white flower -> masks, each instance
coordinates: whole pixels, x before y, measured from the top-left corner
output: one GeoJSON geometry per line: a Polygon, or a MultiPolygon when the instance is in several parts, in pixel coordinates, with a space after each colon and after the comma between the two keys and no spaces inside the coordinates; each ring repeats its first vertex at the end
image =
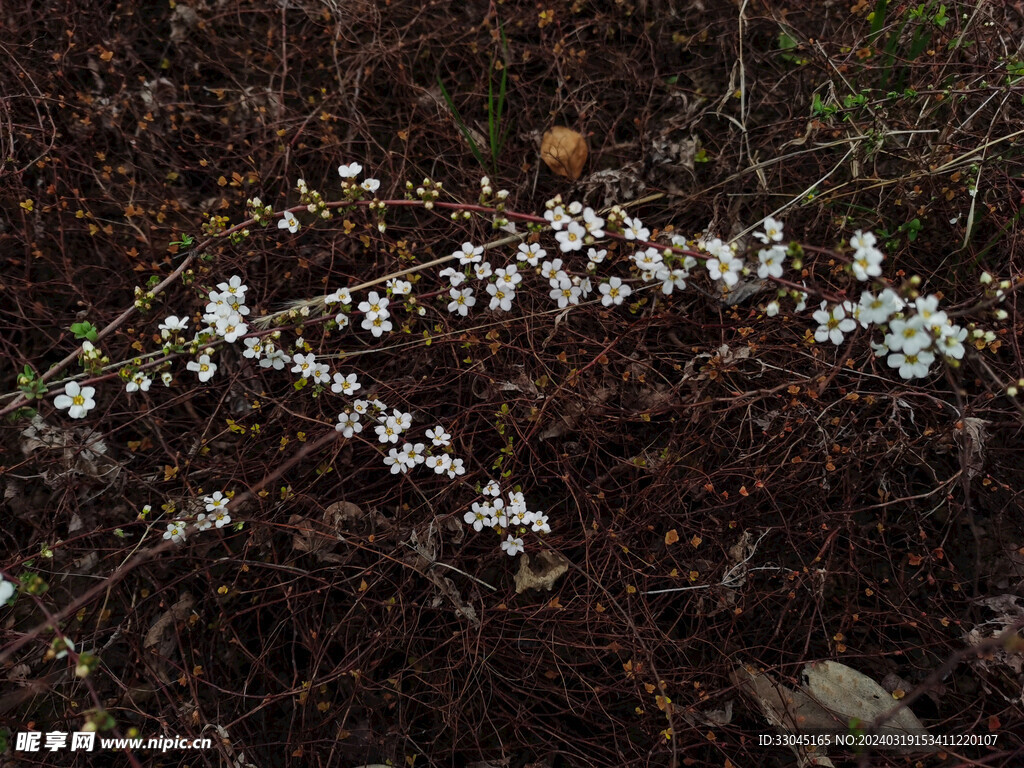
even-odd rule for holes
{"type": "Polygon", "coordinates": [[[367,178],[359,185],[363,190],[372,194],[377,191],[380,186],[380,181],[376,179],[372,178],[367,178]]]}
{"type": "Polygon", "coordinates": [[[358,399],[353,402],[352,409],[358,414],[362,415],[366,415],[369,405],[369,401],[362,399],[358,399]]]}
{"type": "Polygon", "coordinates": [[[325,384],[329,383],[331,379],[330,374],[330,367],[326,364],[319,363],[315,364],[312,376],[314,382],[321,384],[325,384]]]}
{"type": "Polygon", "coordinates": [[[780,310],[780,305],[777,300],[773,300],[766,305],[765,310],[767,317],[773,317],[777,316],[780,310]]]}
{"type": "Polygon", "coordinates": [[[196,526],[199,531],[204,531],[210,529],[213,525],[213,516],[203,513],[197,514],[196,522],[196,526]]]}
{"type": "Polygon", "coordinates": [[[230,523],[231,521],[230,513],[225,509],[220,509],[213,513],[212,516],[216,528],[221,528],[230,523]]]}
{"type": "Polygon", "coordinates": [[[298,231],[300,224],[298,220],[291,211],[284,211],[282,218],[278,221],[277,225],[279,229],[288,229],[290,233],[294,233],[298,231]]]}
{"type": "Polygon", "coordinates": [[[599,291],[602,295],[602,303],[604,306],[621,305],[624,299],[632,293],[632,289],[629,285],[623,284],[619,277],[612,277],[606,282],[602,283],[599,287],[599,291]]]}
{"type": "Polygon", "coordinates": [[[890,332],[885,337],[885,344],[890,351],[897,352],[902,352],[906,355],[914,355],[930,346],[932,341],[931,335],[924,330],[924,319],[919,315],[914,315],[909,320],[897,318],[889,321],[890,332]]]}
{"type": "Polygon", "coordinates": [[[485,280],[493,274],[491,266],[489,262],[485,261],[475,265],[473,269],[477,279],[480,280],[485,280]]]}
{"type": "Polygon", "coordinates": [[[510,533],[500,547],[511,556],[515,556],[519,553],[524,551],[524,544],[522,538],[515,537],[510,533]]]}
{"type": "Polygon", "coordinates": [[[450,479],[454,479],[458,476],[462,475],[466,472],[463,459],[459,458],[456,458],[452,460],[447,472],[450,479]]]}
{"type": "Polygon", "coordinates": [[[338,172],[341,178],[346,179],[352,179],[364,170],[359,163],[354,162],[348,165],[340,165],[338,168],[338,172]]]}
{"type": "Polygon", "coordinates": [[[424,451],[426,446],[422,443],[413,444],[406,442],[401,452],[403,462],[410,468],[414,468],[416,465],[424,463],[425,459],[424,451]]]}
{"type": "Polygon", "coordinates": [[[246,324],[242,322],[240,317],[233,313],[227,317],[221,317],[216,321],[215,332],[229,343],[234,343],[238,337],[244,335],[248,332],[248,328],[246,324]]]}
{"type": "Polygon", "coordinates": [[[228,282],[222,282],[217,285],[217,288],[227,296],[235,296],[244,298],[244,295],[248,288],[242,281],[241,276],[235,275],[230,278],[228,282]]]}
{"type": "Polygon", "coordinates": [[[800,291],[802,292],[798,292],[798,301],[794,308],[794,312],[798,313],[803,311],[806,307],[806,302],[809,297],[806,292],[800,291]]]}
{"type": "Polygon", "coordinates": [[[500,309],[507,312],[512,310],[512,302],[515,297],[515,291],[507,288],[501,288],[497,285],[492,283],[487,285],[486,291],[492,296],[489,306],[490,310],[500,309]]]}
{"type": "Polygon", "coordinates": [[[403,431],[396,420],[391,417],[387,417],[383,424],[376,426],[375,430],[381,443],[390,443],[397,444],[398,438],[402,431],[403,431]]]}
{"type": "Polygon", "coordinates": [[[311,353],[308,354],[296,353],[293,358],[295,365],[291,368],[291,372],[301,374],[303,378],[308,378],[314,374],[316,369],[315,354],[311,353]]]}
{"type": "Polygon", "coordinates": [[[775,242],[780,242],[783,238],[783,223],[769,216],[763,221],[764,232],[757,232],[753,233],[755,238],[759,239],[762,243],[775,242]]]}
{"type": "Polygon", "coordinates": [[[521,242],[518,246],[517,260],[528,262],[531,267],[536,267],[539,260],[543,258],[547,255],[545,250],[537,243],[528,244],[521,242]]]}
{"type": "Polygon", "coordinates": [[[219,509],[227,508],[226,507],[230,499],[225,498],[222,492],[218,491],[210,495],[204,497],[203,500],[204,505],[207,512],[213,512],[219,509]]]}
{"type": "Polygon", "coordinates": [[[440,424],[432,429],[428,429],[426,432],[426,436],[431,439],[433,445],[446,447],[451,445],[451,436],[440,424]]]}
{"type": "Polygon", "coordinates": [[[0,606],[4,606],[9,601],[16,591],[15,585],[0,578],[0,606]]]}
{"type": "Polygon", "coordinates": [[[552,261],[544,261],[541,266],[541,275],[549,280],[553,279],[557,279],[561,276],[560,274],[563,263],[561,259],[557,259],[557,258],[552,261]]]}
{"type": "Polygon", "coordinates": [[[402,412],[398,409],[393,409],[393,418],[399,427],[403,432],[411,428],[412,422],[412,414],[407,412],[402,412]]]}
{"type": "Polygon", "coordinates": [[[167,524],[167,529],[163,535],[164,540],[172,540],[177,543],[183,541],[185,538],[185,523],[182,521],[175,521],[167,524]]]}
{"type": "Polygon", "coordinates": [[[483,488],[480,492],[484,495],[496,497],[500,496],[501,492],[500,486],[495,480],[489,480],[487,484],[483,488]]]}
{"type": "Polygon", "coordinates": [[[352,300],[350,292],[348,288],[339,288],[334,292],[324,297],[324,301],[326,305],[331,305],[337,303],[350,304],[352,300]]]}
{"type": "Polygon", "coordinates": [[[338,414],[338,422],[335,427],[336,431],[341,432],[345,438],[351,438],[356,433],[362,431],[362,425],[359,421],[360,417],[359,413],[342,412],[338,414]]]}
{"type": "Polygon", "coordinates": [[[172,382],[173,378],[172,374],[169,372],[163,372],[161,375],[161,380],[164,386],[169,387],[172,382]]]}
{"type": "Polygon", "coordinates": [[[772,246],[771,248],[759,250],[758,255],[760,265],[758,269],[758,276],[762,279],[767,279],[768,277],[781,278],[783,274],[783,264],[786,254],[786,249],[781,246],[772,246]]]}
{"type": "Polygon", "coordinates": [[[904,303],[896,293],[890,289],[886,288],[877,296],[868,291],[862,293],[859,303],[860,312],[858,317],[863,327],[867,327],[871,324],[886,324],[894,314],[903,308],[904,303]]]}
{"type": "Polygon", "coordinates": [[[379,317],[386,319],[390,314],[387,309],[390,302],[388,298],[379,296],[376,291],[372,291],[367,295],[367,300],[362,302],[358,305],[358,309],[365,314],[366,318],[372,321],[379,317]]]}
{"type": "Polygon", "coordinates": [[[452,300],[448,305],[448,311],[451,313],[457,312],[462,316],[467,316],[470,308],[476,304],[476,299],[471,288],[465,288],[461,290],[453,287],[449,291],[452,300]]]}
{"type": "Polygon", "coordinates": [[[588,268],[591,269],[595,268],[597,264],[602,263],[607,255],[607,249],[601,249],[599,250],[592,247],[588,249],[588,268]]]}
{"type": "Polygon", "coordinates": [[[334,383],[331,387],[331,390],[336,393],[342,393],[346,395],[352,395],[362,387],[357,378],[356,374],[352,373],[345,377],[339,372],[333,375],[334,383]]]}
{"type": "Polygon", "coordinates": [[[460,285],[465,281],[466,277],[465,273],[456,270],[453,268],[449,267],[439,272],[439,277],[448,277],[451,287],[456,287],[460,285]]]}
{"type": "Polygon", "coordinates": [[[881,264],[884,259],[884,254],[879,250],[870,246],[869,248],[861,248],[855,251],[851,267],[857,280],[862,281],[868,280],[871,277],[876,277],[882,274],[881,264]]]}
{"type": "Polygon", "coordinates": [[[452,459],[447,453],[431,455],[427,457],[425,462],[427,467],[433,469],[436,474],[443,474],[449,471],[452,464],[452,459]]]}
{"type": "Polygon", "coordinates": [[[198,361],[191,361],[186,365],[187,370],[197,372],[200,383],[204,383],[213,377],[218,367],[217,365],[212,362],[208,354],[204,354],[199,357],[198,361]]]}
{"type": "Polygon", "coordinates": [[[569,214],[575,216],[579,214],[583,209],[583,204],[577,201],[573,201],[568,204],[567,209],[569,214]]]}
{"type": "Polygon", "coordinates": [[[460,249],[452,253],[452,257],[458,257],[460,265],[464,265],[477,262],[481,260],[483,251],[483,246],[474,246],[469,242],[464,242],[460,249]]]}
{"type": "Polygon", "coordinates": [[[939,329],[947,323],[947,316],[945,312],[938,310],[938,297],[931,295],[926,297],[918,297],[915,301],[915,305],[918,315],[923,319],[925,327],[933,329],[939,329]]]}
{"type": "Polygon", "coordinates": [[[495,271],[496,281],[500,287],[514,289],[522,282],[522,275],[518,273],[518,268],[514,263],[504,268],[500,268],[495,271]]]}
{"type": "Polygon", "coordinates": [[[654,273],[664,265],[662,253],[656,248],[650,247],[643,251],[635,253],[632,258],[636,266],[644,273],[654,273]]]}
{"type": "Polygon", "coordinates": [[[921,350],[914,354],[904,354],[898,353],[890,354],[887,360],[889,367],[898,368],[902,379],[923,378],[928,374],[929,367],[935,358],[934,354],[926,350],[921,350]]]}
{"type": "Polygon", "coordinates": [[[721,280],[729,287],[736,285],[739,280],[739,274],[743,267],[743,261],[730,255],[723,259],[715,258],[708,259],[705,263],[711,277],[715,280],[721,280]]]}
{"type": "Polygon", "coordinates": [[[592,283],[589,277],[585,277],[584,279],[580,280],[579,287],[581,292],[581,296],[585,298],[593,291],[592,283]]]}
{"type": "Polygon", "coordinates": [[[870,232],[863,232],[858,229],[850,239],[850,246],[856,250],[868,249],[873,248],[876,244],[876,238],[874,234],[870,232]]]}
{"type": "Polygon", "coordinates": [[[243,357],[251,359],[255,359],[259,360],[262,356],[263,352],[263,346],[260,337],[250,337],[243,340],[246,348],[243,352],[243,357]]]}
{"type": "Polygon", "coordinates": [[[828,340],[839,346],[843,341],[843,334],[848,333],[855,329],[857,324],[854,319],[847,317],[842,305],[835,305],[830,312],[827,308],[827,302],[823,301],[819,310],[813,313],[814,320],[820,324],[814,335],[815,341],[822,342],[828,340]]]}
{"type": "Polygon", "coordinates": [[[152,382],[151,378],[141,371],[134,374],[130,380],[126,383],[126,391],[130,393],[132,392],[139,391],[148,392],[152,382]]]}
{"type": "Polygon", "coordinates": [[[683,269],[675,269],[671,270],[665,269],[658,269],[655,274],[656,279],[662,282],[662,293],[666,295],[672,294],[674,289],[678,288],[681,290],[686,288],[686,279],[689,275],[689,272],[683,269]]]}
{"type": "Polygon", "coordinates": [[[531,526],[531,531],[539,533],[550,533],[551,529],[548,520],[548,516],[539,511],[532,513],[531,526]]]}
{"type": "Polygon", "coordinates": [[[589,207],[586,207],[583,211],[584,226],[588,234],[594,238],[600,238],[604,237],[605,233],[603,229],[605,220],[599,216],[589,207]]]}
{"type": "Polygon", "coordinates": [[[650,237],[650,233],[648,229],[644,228],[640,219],[636,217],[627,217],[623,219],[624,228],[623,235],[626,240],[631,240],[648,241],[650,237]]]}
{"type": "Polygon", "coordinates": [[[963,344],[967,337],[968,333],[967,329],[956,325],[945,325],[941,327],[940,334],[937,343],[938,348],[945,357],[959,360],[963,358],[965,351],[963,344]]]}
{"type": "Polygon", "coordinates": [[[560,231],[570,219],[562,206],[557,206],[546,211],[543,218],[547,219],[552,229],[556,231],[560,231]]]}
{"type": "Polygon", "coordinates": [[[472,526],[474,530],[479,532],[485,527],[489,528],[494,527],[496,520],[493,514],[490,505],[474,502],[471,511],[467,511],[464,515],[464,522],[472,526]]]}
{"type": "Polygon", "coordinates": [[[266,357],[260,360],[260,366],[264,368],[273,368],[278,371],[283,370],[286,364],[291,362],[291,357],[281,350],[275,348],[267,350],[266,357]]]}
{"type": "Polygon", "coordinates": [[[393,295],[407,295],[411,293],[412,289],[412,285],[409,281],[393,278],[387,281],[387,287],[391,290],[393,295]]]}
{"type": "Polygon", "coordinates": [[[560,245],[561,252],[566,253],[579,250],[583,247],[586,230],[578,223],[574,221],[570,221],[564,230],[557,232],[555,236],[560,245]]]}
{"type": "Polygon", "coordinates": [[[581,291],[579,287],[573,285],[571,280],[567,277],[563,277],[559,281],[558,287],[552,289],[549,294],[551,298],[556,300],[559,308],[565,308],[571,304],[574,305],[578,304],[581,291]]]}
{"type": "Polygon", "coordinates": [[[391,474],[407,473],[407,466],[404,460],[403,455],[396,447],[389,450],[388,456],[383,459],[385,465],[389,465],[391,474]]]}
{"type": "Polygon", "coordinates": [[[391,331],[393,327],[391,321],[382,317],[378,317],[371,319],[367,317],[361,322],[361,327],[370,331],[375,338],[381,337],[383,333],[391,331]]]}
{"type": "Polygon", "coordinates": [[[179,318],[176,316],[172,315],[166,317],[163,323],[159,324],[158,329],[162,331],[162,335],[165,339],[173,332],[186,330],[189,322],[185,317],[179,318]]]}

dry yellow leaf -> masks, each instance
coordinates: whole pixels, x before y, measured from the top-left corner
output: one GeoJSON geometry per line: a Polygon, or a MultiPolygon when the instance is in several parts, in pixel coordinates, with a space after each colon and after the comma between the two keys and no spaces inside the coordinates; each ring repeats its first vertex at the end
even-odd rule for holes
{"type": "Polygon", "coordinates": [[[555,126],[543,135],[541,147],[541,157],[553,173],[566,177],[574,181],[579,178],[588,155],[588,149],[584,137],[579,133],[571,129],[561,126],[555,126]]]}
{"type": "Polygon", "coordinates": [[[676,529],[670,529],[665,535],[664,541],[666,545],[670,545],[674,544],[679,541],[679,535],[676,529]]]}

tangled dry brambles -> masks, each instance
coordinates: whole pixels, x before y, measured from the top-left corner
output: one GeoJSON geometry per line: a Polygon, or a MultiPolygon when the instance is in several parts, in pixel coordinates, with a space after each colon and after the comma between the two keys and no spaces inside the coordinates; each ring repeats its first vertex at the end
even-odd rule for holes
{"type": "MultiPolygon", "coordinates": [[[[1005,389],[1023,376],[1017,299],[1020,214],[1021,16],[1012,4],[714,3],[391,4],[292,1],[288,3],[62,4],[4,9],[0,65],[2,367],[0,409],[15,417],[32,387],[51,385],[47,398],[2,426],[0,572],[18,594],[0,613],[0,739],[32,729],[74,731],[91,721],[118,734],[214,736],[216,754],[168,753],[168,764],[642,765],[791,765],[791,751],[757,746],[773,719],[751,689],[769,680],[783,691],[806,691],[805,666],[841,663],[864,674],[934,733],[995,733],[997,745],[914,756],[925,765],[1020,762],[1021,658],[1007,639],[1021,626],[1022,522],[1019,402],[1005,389]],[[644,289],[626,243],[614,239],[587,301],[562,307],[526,262],[510,313],[480,286],[477,306],[463,317],[438,273],[461,243],[482,246],[497,269],[515,261],[518,242],[492,230],[495,200],[479,204],[482,174],[520,217],[517,231],[583,276],[586,250],[563,255],[544,215],[547,199],[580,200],[602,216],[619,203],[662,245],[699,232],[737,242],[786,291],[818,290],[803,316],[750,276],[748,296],[726,300],[703,272],[667,297],[644,289]],[[865,276],[939,298],[951,324],[978,324],[959,367],[937,365],[908,380],[870,349],[880,339],[835,310],[860,298],[853,248],[832,247],[858,230],[875,232],[888,260],[860,262],[865,276]],[[245,355],[244,340],[162,355],[170,314],[196,332],[212,289],[238,275],[261,340],[275,331],[344,376],[335,394],[245,355]],[[426,455],[426,429],[443,426],[467,472],[455,480],[406,458],[417,471],[391,473],[372,430],[335,431],[350,375],[411,422],[426,455]],[[465,517],[489,514],[474,489],[496,478],[550,517],[551,533],[524,541],[531,560],[509,558],[465,517]],[[334,201],[340,164],[357,162],[381,185],[321,222],[298,204],[297,178],[334,201]],[[576,182],[550,173],[539,153],[544,132],[557,124],[580,129],[591,152],[576,182]],[[369,290],[385,295],[388,278],[405,281],[428,315],[405,310],[392,290],[388,335],[361,328],[369,290]],[[798,275],[756,255],[769,213],[805,246],[798,275]],[[345,301],[320,318],[324,295],[352,288],[352,329],[329,328],[345,301]],[[498,84],[498,60],[507,70],[507,105],[495,135],[485,109],[498,84]],[[248,222],[254,198],[293,216],[265,230],[248,222]],[[425,178],[444,181],[430,211],[414,188],[425,178]],[[56,402],[68,374],[82,375],[83,388],[56,402]],[[178,519],[188,519],[184,542],[163,534],[178,519]],[[383,231],[371,199],[390,200],[383,231]],[[122,381],[123,365],[152,380],[122,381]],[[490,139],[505,136],[492,170],[490,139]]],[[[861,759],[902,766],[911,758],[884,750],[861,759]]],[[[746,285],[722,253],[718,275],[746,285]]],[[[52,764],[85,764],[71,752],[57,752],[52,764]]]]}

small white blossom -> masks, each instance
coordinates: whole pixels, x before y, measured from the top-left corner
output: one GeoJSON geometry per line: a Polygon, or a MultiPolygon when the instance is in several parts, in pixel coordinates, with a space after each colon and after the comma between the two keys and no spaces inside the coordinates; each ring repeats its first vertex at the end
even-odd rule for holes
{"type": "Polygon", "coordinates": [[[175,521],[167,524],[167,529],[163,535],[164,540],[171,540],[178,543],[185,539],[185,523],[182,521],[175,521]]]}
{"type": "Polygon", "coordinates": [[[571,280],[567,278],[562,278],[559,282],[558,287],[551,290],[549,295],[553,299],[557,301],[559,308],[565,308],[570,305],[578,305],[581,291],[579,287],[572,284],[571,280]]]}
{"type": "Polygon", "coordinates": [[[341,393],[347,395],[352,395],[363,386],[358,381],[357,374],[352,373],[347,376],[343,376],[340,372],[336,372],[333,377],[334,382],[331,387],[331,390],[336,393],[341,393]]]}
{"type": "Polygon", "coordinates": [[[596,249],[592,247],[588,249],[588,269],[594,269],[599,264],[603,262],[607,255],[607,249],[596,249]]]}
{"type": "Polygon", "coordinates": [[[460,249],[452,253],[452,256],[459,258],[459,263],[463,265],[479,262],[482,258],[483,246],[474,246],[469,242],[464,242],[460,249]]]}
{"type": "Polygon", "coordinates": [[[941,326],[940,334],[936,345],[941,353],[948,358],[951,358],[959,360],[963,358],[965,352],[965,348],[963,344],[967,337],[968,333],[967,329],[954,324],[941,326]]]}
{"type": "Polygon", "coordinates": [[[480,280],[485,280],[493,274],[491,265],[488,261],[484,261],[473,266],[473,270],[477,279],[480,280]]]}
{"type": "Polygon", "coordinates": [[[874,247],[877,241],[875,235],[870,232],[863,232],[858,229],[850,239],[850,246],[855,250],[869,249],[874,247]]]}
{"type": "Polygon", "coordinates": [[[204,505],[207,512],[213,512],[220,509],[226,508],[229,501],[219,490],[210,495],[204,497],[203,500],[204,505]]]}
{"type": "Polygon", "coordinates": [[[776,242],[780,242],[783,238],[783,223],[769,216],[763,222],[764,232],[754,232],[752,235],[763,243],[776,242]]]}
{"type": "Polygon", "coordinates": [[[373,178],[366,178],[359,186],[365,191],[372,194],[378,190],[380,186],[380,181],[373,178]]]}
{"type": "Polygon", "coordinates": [[[882,271],[881,265],[884,259],[884,254],[876,248],[870,247],[868,248],[861,248],[855,251],[851,267],[857,280],[861,281],[865,281],[872,277],[876,277],[881,275],[882,271]]]}
{"type": "Polygon", "coordinates": [[[630,217],[626,216],[623,220],[624,227],[623,234],[626,240],[631,240],[648,241],[650,237],[650,233],[648,229],[644,228],[640,219],[636,217],[630,217]]]}
{"type": "Polygon", "coordinates": [[[387,309],[390,301],[387,297],[382,297],[375,291],[371,291],[368,295],[366,301],[361,302],[358,306],[359,311],[363,312],[368,320],[373,320],[379,317],[386,319],[390,314],[387,309]]]}
{"type": "Polygon", "coordinates": [[[266,356],[259,361],[262,368],[272,368],[279,371],[284,369],[285,365],[291,361],[291,357],[282,350],[275,348],[271,348],[266,351],[266,356]]]}
{"type": "Polygon", "coordinates": [[[908,380],[914,378],[924,378],[928,373],[931,364],[935,358],[934,354],[926,350],[921,350],[913,354],[895,353],[888,356],[887,360],[889,367],[898,368],[901,378],[908,380]]]}
{"type": "Polygon", "coordinates": [[[445,453],[440,454],[434,454],[427,457],[425,463],[428,468],[433,469],[436,474],[443,474],[449,471],[452,465],[452,457],[445,453]]]}
{"type": "Polygon", "coordinates": [[[158,325],[158,329],[161,330],[163,338],[167,338],[173,332],[183,331],[187,329],[189,321],[186,317],[179,318],[176,316],[172,315],[165,318],[164,322],[158,325]]]}
{"type": "Polygon", "coordinates": [[[263,346],[260,337],[250,337],[243,340],[245,348],[243,352],[243,357],[250,359],[255,359],[259,360],[262,356],[263,352],[263,346]]]}
{"type": "Polygon", "coordinates": [[[327,364],[317,363],[314,367],[312,377],[315,383],[323,384],[327,384],[331,381],[330,372],[330,368],[327,364]]]}
{"type": "Polygon", "coordinates": [[[543,258],[547,255],[545,250],[537,243],[528,244],[524,243],[520,243],[518,247],[517,259],[520,261],[526,261],[531,267],[536,267],[539,260],[543,258]]]}
{"type": "Polygon", "coordinates": [[[393,295],[407,295],[411,293],[412,289],[412,285],[409,281],[393,278],[387,281],[387,287],[391,290],[393,295]]]}
{"type": "Polygon", "coordinates": [[[296,233],[300,227],[300,223],[291,211],[285,211],[282,218],[278,221],[277,225],[279,229],[287,229],[291,233],[296,233]]]}
{"type": "Polygon", "coordinates": [[[518,273],[518,268],[514,263],[504,268],[500,268],[495,271],[496,282],[500,287],[514,289],[522,282],[522,275],[518,273]]]}
{"type": "Polygon", "coordinates": [[[458,476],[462,476],[466,472],[463,459],[459,458],[452,459],[452,461],[447,471],[449,478],[454,479],[458,476]]]}
{"type": "Polygon", "coordinates": [[[836,345],[842,344],[844,338],[843,334],[853,331],[857,325],[854,319],[847,317],[843,305],[835,305],[830,312],[827,308],[827,302],[823,301],[819,310],[813,313],[814,320],[820,324],[814,335],[815,340],[819,342],[830,341],[836,345]]]}
{"type": "Polygon", "coordinates": [[[448,310],[451,314],[456,312],[462,316],[467,316],[470,308],[476,304],[476,299],[471,288],[458,289],[454,287],[448,290],[452,300],[448,305],[448,310]]]}
{"type": "Polygon", "coordinates": [[[315,354],[311,353],[307,354],[296,353],[293,358],[295,365],[291,368],[291,372],[301,374],[303,378],[309,378],[316,372],[315,354]]]}
{"type": "Polygon", "coordinates": [[[161,375],[161,381],[165,387],[169,387],[173,380],[173,375],[169,372],[163,372],[161,375]]]}
{"type": "Polygon", "coordinates": [[[58,395],[54,400],[54,406],[59,409],[68,409],[68,416],[75,419],[84,418],[87,414],[96,404],[93,398],[96,390],[92,387],[82,387],[76,382],[72,381],[65,384],[64,394],[58,395]]]}
{"type": "Polygon", "coordinates": [[[198,361],[191,361],[186,365],[186,369],[197,373],[200,382],[204,383],[213,377],[216,372],[218,366],[212,362],[208,354],[204,354],[199,357],[198,361]]]}
{"type": "Polygon", "coordinates": [[[460,285],[465,281],[466,277],[465,272],[456,271],[452,266],[438,272],[440,277],[447,277],[451,286],[456,287],[460,285]]]}
{"type": "Polygon", "coordinates": [[[759,250],[758,257],[760,264],[758,271],[758,277],[762,279],[766,279],[770,277],[777,278],[781,278],[783,274],[783,265],[786,254],[786,249],[781,246],[773,246],[769,248],[759,250]]]}
{"type": "Polygon", "coordinates": [[[378,436],[378,440],[382,443],[391,443],[396,444],[401,433],[403,431],[396,420],[391,417],[387,417],[383,424],[376,426],[375,430],[378,436]]]}
{"type": "Polygon", "coordinates": [[[130,393],[132,392],[139,391],[148,392],[151,385],[152,379],[141,371],[134,374],[130,380],[126,383],[126,392],[130,393]]]}
{"type": "Polygon", "coordinates": [[[384,464],[390,466],[390,471],[392,474],[407,473],[407,466],[404,460],[402,452],[395,448],[391,448],[387,456],[383,460],[384,464]]]}
{"type": "Polygon", "coordinates": [[[363,167],[358,163],[355,162],[347,165],[339,165],[338,170],[339,176],[343,179],[352,179],[363,171],[363,167]]]}
{"type": "Polygon", "coordinates": [[[196,518],[196,528],[200,531],[205,531],[209,529],[213,526],[213,516],[205,513],[199,513],[196,518]]]}
{"type": "Polygon", "coordinates": [[[904,307],[904,303],[895,292],[887,288],[876,296],[869,291],[863,291],[859,303],[859,319],[862,326],[867,327],[872,324],[880,325],[889,322],[893,315],[904,307]]]}
{"type": "Polygon", "coordinates": [[[370,331],[375,338],[380,338],[386,332],[390,332],[393,327],[392,322],[384,317],[377,317],[373,318],[365,317],[361,324],[362,328],[370,331]]]}
{"type": "Polygon", "coordinates": [[[522,538],[515,537],[510,533],[501,545],[502,550],[506,552],[509,556],[514,556],[525,550],[524,544],[522,538]]]}
{"type": "Polygon", "coordinates": [[[885,344],[892,352],[902,352],[906,355],[914,355],[930,346],[933,338],[924,328],[924,319],[917,314],[908,319],[897,318],[890,321],[889,325],[890,331],[885,337],[885,344]]]}
{"type": "Polygon", "coordinates": [[[500,486],[495,480],[489,480],[487,484],[482,488],[481,493],[484,495],[496,497],[500,496],[501,492],[500,486]]]}
{"type": "Polygon", "coordinates": [[[492,297],[489,306],[489,310],[494,310],[499,309],[506,312],[511,311],[513,301],[515,297],[515,291],[507,288],[501,288],[497,285],[492,283],[487,285],[486,290],[492,297]]]}
{"type": "Polygon", "coordinates": [[[925,297],[918,297],[915,301],[915,307],[918,314],[922,319],[926,328],[934,329],[938,329],[947,324],[947,316],[945,312],[938,309],[938,297],[932,295],[925,297]]]}
{"type": "Polygon", "coordinates": [[[682,290],[686,288],[686,280],[690,273],[683,269],[671,269],[663,268],[655,271],[655,279],[662,281],[662,293],[666,295],[671,295],[676,287],[682,290]]]}
{"type": "Polygon", "coordinates": [[[336,431],[341,432],[345,438],[352,438],[354,434],[362,431],[362,426],[359,413],[342,412],[338,414],[338,422],[335,427],[336,431]]]}
{"type": "Polygon", "coordinates": [[[584,238],[586,231],[583,226],[574,221],[570,221],[565,228],[565,229],[556,233],[555,237],[559,244],[561,252],[566,253],[580,250],[584,244],[584,238]]]}
{"type": "Polygon", "coordinates": [[[590,236],[594,238],[601,238],[605,236],[604,228],[605,220],[596,214],[594,210],[588,207],[583,210],[583,217],[585,229],[590,236]]]}
{"type": "Polygon", "coordinates": [[[330,305],[338,303],[346,304],[350,304],[352,300],[351,294],[348,288],[340,288],[325,297],[324,301],[326,305],[330,305]]]}
{"type": "Polygon", "coordinates": [[[611,277],[608,282],[603,282],[599,287],[599,291],[602,295],[602,302],[603,306],[621,305],[624,299],[632,293],[631,287],[623,283],[619,277],[611,277]]]}
{"type": "Polygon", "coordinates": [[[780,310],[780,305],[777,300],[773,300],[767,304],[765,308],[765,312],[768,317],[773,317],[777,316],[780,310]]]}
{"type": "Polygon", "coordinates": [[[559,278],[563,263],[561,259],[557,258],[551,261],[544,261],[541,266],[541,275],[550,280],[559,278]]]}
{"type": "Polygon", "coordinates": [[[474,502],[471,511],[467,511],[464,515],[464,522],[473,527],[475,531],[481,531],[485,527],[491,528],[495,526],[496,520],[490,505],[485,503],[474,502]]]}
{"type": "Polygon", "coordinates": [[[451,435],[441,426],[439,425],[426,431],[426,436],[431,439],[433,446],[446,447],[451,445],[451,435]]]}
{"type": "Polygon", "coordinates": [[[562,206],[557,206],[546,211],[544,215],[553,230],[559,231],[571,220],[562,206]]]}

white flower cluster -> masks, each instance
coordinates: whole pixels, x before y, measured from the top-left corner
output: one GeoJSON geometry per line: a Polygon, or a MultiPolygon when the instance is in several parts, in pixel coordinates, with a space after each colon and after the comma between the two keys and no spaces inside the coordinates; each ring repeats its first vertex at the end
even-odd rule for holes
{"type": "Polygon", "coordinates": [[[522,535],[529,531],[542,534],[551,532],[548,518],[543,512],[528,512],[523,494],[517,491],[508,491],[508,502],[501,497],[501,489],[498,483],[491,479],[480,492],[489,499],[472,503],[472,509],[464,514],[464,522],[478,532],[485,528],[494,529],[499,535],[505,537],[501,544],[502,550],[512,557],[525,550],[522,535]]]}
{"type": "MultiPolygon", "coordinates": [[[[222,528],[231,523],[231,517],[227,508],[229,500],[222,492],[218,491],[204,497],[203,501],[206,511],[197,515],[195,521],[194,530],[200,532],[208,530],[213,527],[222,528]]],[[[184,520],[178,519],[167,524],[167,528],[163,535],[164,540],[173,540],[176,544],[185,541],[188,523],[184,520]]]]}

